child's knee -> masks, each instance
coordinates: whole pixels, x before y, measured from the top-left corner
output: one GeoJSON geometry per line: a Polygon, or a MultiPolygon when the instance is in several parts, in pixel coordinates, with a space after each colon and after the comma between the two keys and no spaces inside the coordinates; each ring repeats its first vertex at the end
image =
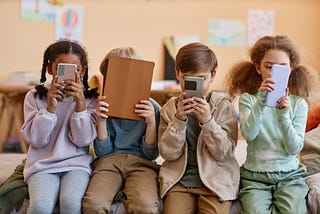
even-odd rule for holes
{"type": "Polygon", "coordinates": [[[127,209],[128,213],[145,214],[156,214],[160,213],[159,209],[159,205],[154,205],[146,207],[136,206],[138,205],[132,204],[127,207],[127,209]]]}
{"type": "Polygon", "coordinates": [[[40,200],[36,200],[36,201],[33,202],[35,203],[31,203],[28,208],[28,213],[52,213],[54,209],[55,205],[56,204],[48,203],[42,203],[44,202],[40,200]]]}
{"type": "Polygon", "coordinates": [[[63,213],[81,213],[81,200],[79,201],[72,200],[68,199],[70,200],[60,200],[60,210],[64,212],[60,212],[63,213]]]}
{"type": "Polygon", "coordinates": [[[83,209],[83,213],[86,214],[86,213],[90,214],[99,213],[109,213],[111,205],[112,202],[107,200],[102,200],[98,198],[94,198],[84,197],[83,200],[82,205],[83,209]]]}
{"type": "Polygon", "coordinates": [[[151,199],[146,197],[144,198],[139,200],[131,201],[132,202],[125,201],[126,208],[129,214],[130,213],[150,213],[155,214],[159,213],[160,205],[160,199],[151,199]]]}

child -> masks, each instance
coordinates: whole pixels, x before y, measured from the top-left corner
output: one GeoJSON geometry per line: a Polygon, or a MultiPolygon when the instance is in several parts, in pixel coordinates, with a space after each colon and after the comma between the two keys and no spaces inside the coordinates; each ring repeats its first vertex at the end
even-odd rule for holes
{"type": "Polygon", "coordinates": [[[265,36],[257,41],[251,50],[250,55],[251,61],[239,63],[235,65],[228,78],[229,88],[230,95],[242,94],[239,101],[240,121],[240,129],[242,136],[246,139],[248,144],[247,151],[247,158],[245,163],[241,169],[241,177],[239,197],[242,204],[243,213],[306,213],[306,204],[305,198],[308,191],[308,187],[304,181],[303,176],[306,171],[305,167],[299,164],[297,157],[303,146],[304,136],[308,107],[306,100],[311,91],[313,73],[306,67],[300,65],[300,59],[298,51],[290,39],[286,36],[265,36]],[[276,108],[268,107],[264,104],[266,93],[274,90],[274,82],[271,78],[271,68],[273,64],[279,64],[289,66],[291,71],[286,95],[278,100],[278,104],[276,108]]]}
{"type": "Polygon", "coordinates": [[[57,202],[59,199],[60,209],[60,213],[81,213],[81,202],[89,181],[89,177],[91,172],[90,164],[92,160],[92,156],[88,152],[89,144],[96,138],[96,122],[95,109],[97,102],[94,98],[98,96],[95,90],[89,90],[87,82],[88,76],[88,70],[87,55],[85,50],[80,44],[66,40],[60,40],[50,45],[44,53],[41,78],[41,84],[27,93],[24,103],[24,123],[21,130],[23,136],[27,143],[30,144],[27,158],[24,170],[24,178],[27,183],[30,197],[30,201],[28,213],[52,213],[57,202]],[[57,65],[60,63],[69,63],[77,65],[77,71],[75,71],[75,81],[67,80],[63,83],[57,83],[57,65]],[[65,94],[74,97],[75,102],[59,102],[65,94]],[[47,71],[53,78],[50,84],[46,84],[46,75],[47,71]]]}
{"type": "Polygon", "coordinates": [[[197,97],[185,98],[186,93],[182,92],[178,97],[172,97],[163,107],[160,114],[159,137],[159,152],[165,161],[161,167],[159,175],[160,185],[160,195],[164,200],[164,212],[169,214],[174,213],[230,213],[231,201],[236,198],[238,192],[239,178],[239,166],[234,155],[234,151],[237,142],[238,130],[236,115],[233,106],[227,98],[217,93],[207,93],[211,82],[216,74],[217,64],[217,60],[213,51],[206,46],[200,43],[190,43],[179,50],[176,57],[176,76],[180,83],[183,92],[185,88],[184,77],[199,77],[203,78],[203,92],[202,97],[197,97]]]}
{"type": "MultiPolygon", "coordinates": [[[[159,202],[157,182],[158,166],[152,162],[158,155],[157,140],[157,129],[159,122],[159,105],[152,99],[146,100],[142,100],[135,106],[137,115],[145,118],[144,121],[140,121],[114,118],[108,118],[108,110],[109,106],[105,97],[101,97],[96,110],[98,118],[97,131],[97,138],[94,142],[94,146],[95,152],[98,158],[93,165],[93,173],[83,201],[84,213],[109,213],[114,197],[119,190],[123,190],[125,197],[124,203],[128,213],[158,213],[159,202]]],[[[133,48],[117,48],[110,51],[101,63],[100,72],[106,76],[108,57],[113,56],[141,59],[133,48]]]]}

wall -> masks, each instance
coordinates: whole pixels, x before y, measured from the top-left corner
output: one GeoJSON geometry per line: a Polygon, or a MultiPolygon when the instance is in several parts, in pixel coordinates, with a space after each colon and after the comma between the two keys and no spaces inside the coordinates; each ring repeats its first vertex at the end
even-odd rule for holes
{"type": "MultiPolygon", "coordinates": [[[[320,6],[320,1],[316,0],[226,0],[107,0],[60,0],[66,4],[84,5],[83,42],[86,46],[89,53],[90,67],[90,74],[98,73],[99,64],[106,52],[113,48],[121,46],[134,46],[145,59],[157,62],[153,80],[159,80],[163,78],[163,51],[162,40],[163,36],[180,35],[199,35],[204,43],[207,43],[208,27],[208,19],[215,18],[240,19],[246,21],[248,9],[269,9],[275,11],[275,34],[288,34],[301,48],[303,55],[303,62],[314,66],[319,72],[320,70],[320,49],[320,26],[318,22],[320,18],[319,10],[320,6]]],[[[54,41],[55,30],[53,22],[20,20],[20,0],[0,0],[0,25],[1,29],[0,40],[0,81],[5,81],[10,71],[33,71],[37,73],[37,79],[39,79],[43,52],[48,45],[54,41]]],[[[247,58],[247,48],[223,47],[212,47],[218,56],[219,64],[218,74],[213,84],[214,88],[221,89],[225,74],[234,62],[247,58]]]]}

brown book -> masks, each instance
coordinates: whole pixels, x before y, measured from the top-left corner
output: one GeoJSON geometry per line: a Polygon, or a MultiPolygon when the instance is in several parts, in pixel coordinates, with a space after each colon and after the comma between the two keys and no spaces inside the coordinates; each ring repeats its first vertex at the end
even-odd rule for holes
{"type": "Polygon", "coordinates": [[[152,80],[154,66],[154,62],[134,59],[129,58],[115,57],[113,56],[109,58],[107,69],[104,81],[103,94],[106,98],[106,102],[109,103],[109,109],[108,116],[126,119],[139,120],[144,120],[144,118],[140,117],[134,112],[136,103],[137,104],[142,100],[149,100],[152,80]]]}

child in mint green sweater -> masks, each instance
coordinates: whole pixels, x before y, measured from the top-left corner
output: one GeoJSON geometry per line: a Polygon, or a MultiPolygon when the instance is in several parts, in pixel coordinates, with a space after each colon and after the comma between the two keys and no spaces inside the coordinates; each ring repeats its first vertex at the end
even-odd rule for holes
{"type": "Polygon", "coordinates": [[[241,94],[239,102],[240,120],[240,130],[242,135],[248,142],[246,163],[241,167],[241,174],[239,198],[242,204],[242,213],[306,213],[306,203],[305,198],[308,192],[308,187],[304,180],[303,176],[306,171],[306,167],[300,164],[297,157],[303,146],[308,106],[306,99],[310,93],[312,84],[312,73],[308,68],[300,65],[300,58],[297,50],[291,40],[286,36],[267,36],[258,40],[252,48],[250,53],[251,61],[239,63],[235,66],[228,77],[229,91],[231,95],[241,94]],[[279,99],[275,108],[266,106],[265,101],[267,92],[273,91],[275,82],[271,78],[271,68],[273,64],[287,65],[291,70],[286,95],[279,99]]]}

